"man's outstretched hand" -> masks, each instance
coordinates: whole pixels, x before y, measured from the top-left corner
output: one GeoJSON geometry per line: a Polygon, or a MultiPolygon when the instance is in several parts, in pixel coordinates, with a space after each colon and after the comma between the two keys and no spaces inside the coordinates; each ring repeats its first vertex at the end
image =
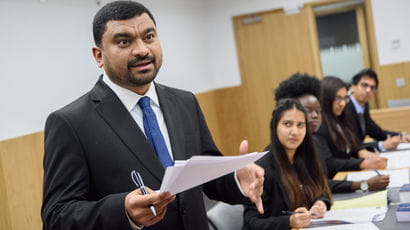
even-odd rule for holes
{"type": "MultiPolygon", "coordinates": [[[[242,190],[245,194],[256,206],[259,212],[259,213],[263,214],[264,212],[262,200],[261,196],[263,192],[264,174],[264,169],[254,163],[252,163],[236,171],[237,176],[242,190]]],[[[248,142],[245,140],[241,142],[239,149],[239,153],[242,155],[248,153],[248,142]]]]}

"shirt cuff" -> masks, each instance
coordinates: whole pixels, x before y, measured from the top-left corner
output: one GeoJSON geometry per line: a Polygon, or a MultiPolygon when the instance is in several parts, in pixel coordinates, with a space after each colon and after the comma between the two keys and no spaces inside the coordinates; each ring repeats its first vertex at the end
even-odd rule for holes
{"type": "Polygon", "coordinates": [[[125,209],[125,213],[129,222],[130,226],[132,230],[142,230],[144,226],[142,225],[136,225],[129,216],[126,210],[125,209]]]}
{"type": "Polygon", "coordinates": [[[248,196],[243,192],[243,191],[240,184],[239,179],[238,179],[236,171],[234,173],[234,177],[238,188],[242,195],[246,197],[248,196]]]}
{"type": "Polygon", "coordinates": [[[378,141],[378,148],[380,151],[384,151],[387,150],[383,148],[382,141],[378,141]]]}

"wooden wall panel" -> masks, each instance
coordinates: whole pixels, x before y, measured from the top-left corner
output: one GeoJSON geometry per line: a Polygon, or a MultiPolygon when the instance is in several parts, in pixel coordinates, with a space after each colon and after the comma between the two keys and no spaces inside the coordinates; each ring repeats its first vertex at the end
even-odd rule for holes
{"type": "Polygon", "coordinates": [[[1,159],[0,157],[0,229],[11,229],[10,216],[9,208],[9,204],[7,196],[7,191],[5,181],[6,176],[3,169],[1,159]]]}
{"type": "Polygon", "coordinates": [[[395,64],[380,66],[376,68],[379,78],[379,88],[377,94],[380,108],[387,108],[388,104],[387,105],[388,100],[393,99],[410,99],[410,62],[404,62],[395,64]],[[406,86],[402,87],[396,87],[396,78],[404,78],[406,86]]]}
{"type": "Polygon", "coordinates": [[[36,133],[3,141],[0,142],[0,173],[1,184],[0,211],[1,215],[7,219],[0,222],[0,229],[5,229],[18,230],[23,229],[28,230],[32,229],[37,230],[42,228],[40,213],[42,198],[42,189],[43,173],[42,162],[44,153],[43,142],[43,132],[36,133]]]}
{"type": "Polygon", "coordinates": [[[214,140],[218,147],[224,155],[237,155],[238,153],[239,145],[242,140],[248,140],[252,151],[256,151],[254,145],[255,139],[256,138],[250,135],[249,127],[251,126],[248,121],[250,120],[249,116],[248,105],[244,104],[243,91],[243,87],[231,87],[198,94],[196,95],[198,99],[206,119],[214,140]]]}
{"type": "Polygon", "coordinates": [[[410,134],[410,107],[402,107],[398,108],[387,108],[374,110],[370,110],[370,113],[373,120],[383,129],[391,131],[400,132],[404,131],[410,134]]]}

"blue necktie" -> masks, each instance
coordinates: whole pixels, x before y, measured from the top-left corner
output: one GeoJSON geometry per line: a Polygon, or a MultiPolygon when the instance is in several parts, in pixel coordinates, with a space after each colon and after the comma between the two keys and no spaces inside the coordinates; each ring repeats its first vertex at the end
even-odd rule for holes
{"type": "Polygon", "coordinates": [[[153,147],[157,154],[164,168],[168,167],[173,165],[173,162],[168,151],[164,138],[161,132],[157,121],[156,116],[150,105],[150,98],[145,96],[138,101],[138,105],[139,105],[143,113],[143,120],[144,130],[147,138],[150,143],[153,147]]]}

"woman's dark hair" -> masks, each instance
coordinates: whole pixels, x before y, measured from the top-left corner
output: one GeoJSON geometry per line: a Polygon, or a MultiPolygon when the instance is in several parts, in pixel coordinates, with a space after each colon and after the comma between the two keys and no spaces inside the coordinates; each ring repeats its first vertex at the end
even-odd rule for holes
{"type": "Polygon", "coordinates": [[[154,17],[151,13],[146,7],[139,3],[131,1],[116,1],[109,3],[102,7],[96,14],[93,21],[93,35],[95,43],[98,47],[102,47],[101,40],[102,42],[102,37],[105,31],[107,22],[113,20],[125,20],[133,18],[133,17],[142,15],[143,13],[147,13],[154,23],[156,24],[154,17]]]}
{"type": "Polygon", "coordinates": [[[347,117],[348,110],[344,109],[340,116],[335,116],[333,112],[333,103],[336,97],[337,91],[342,88],[346,88],[348,91],[348,86],[340,79],[336,77],[332,76],[327,76],[322,79],[321,86],[321,96],[320,100],[322,109],[322,116],[323,120],[328,127],[329,133],[332,143],[338,151],[348,151],[346,150],[354,151],[358,151],[358,145],[356,140],[354,137],[351,125],[348,121],[348,115],[347,117]],[[339,129],[337,125],[341,126],[339,129]]]}
{"type": "Polygon", "coordinates": [[[281,180],[290,200],[291,210],[293,210],[299,207],[311,207],[318,197],[325,195],[332,197],[325,176],[325,174],[322,169],[312,141],[311,133],[307,132],[301,144],[297,148],[295,153],[293,167],[288,157],[285,150],[277,135],[277,127],[284,113],[287,111],[295,109],[301,111],[304,115],[306,124],[307,122],[307,115],[303,106],[295,99],[286,98],[279,101],[278,102],[272,114],[271,127],[271,151],[280,168],[281,176],[281,180]],[[299,185],[302,184],[303,188],[299,185]]]}
{"type": "Polygon", "coordinates": [[[316,77],[308,75],[307,73],[302,74],[296,73],[291,76],[285,80],[280,83],[278,87],[275,91],[275,100],[278,101],[284,98],[298,98],[307,95],[312,95],[319,99],[320,91],[320,81],[316,77]]]}

